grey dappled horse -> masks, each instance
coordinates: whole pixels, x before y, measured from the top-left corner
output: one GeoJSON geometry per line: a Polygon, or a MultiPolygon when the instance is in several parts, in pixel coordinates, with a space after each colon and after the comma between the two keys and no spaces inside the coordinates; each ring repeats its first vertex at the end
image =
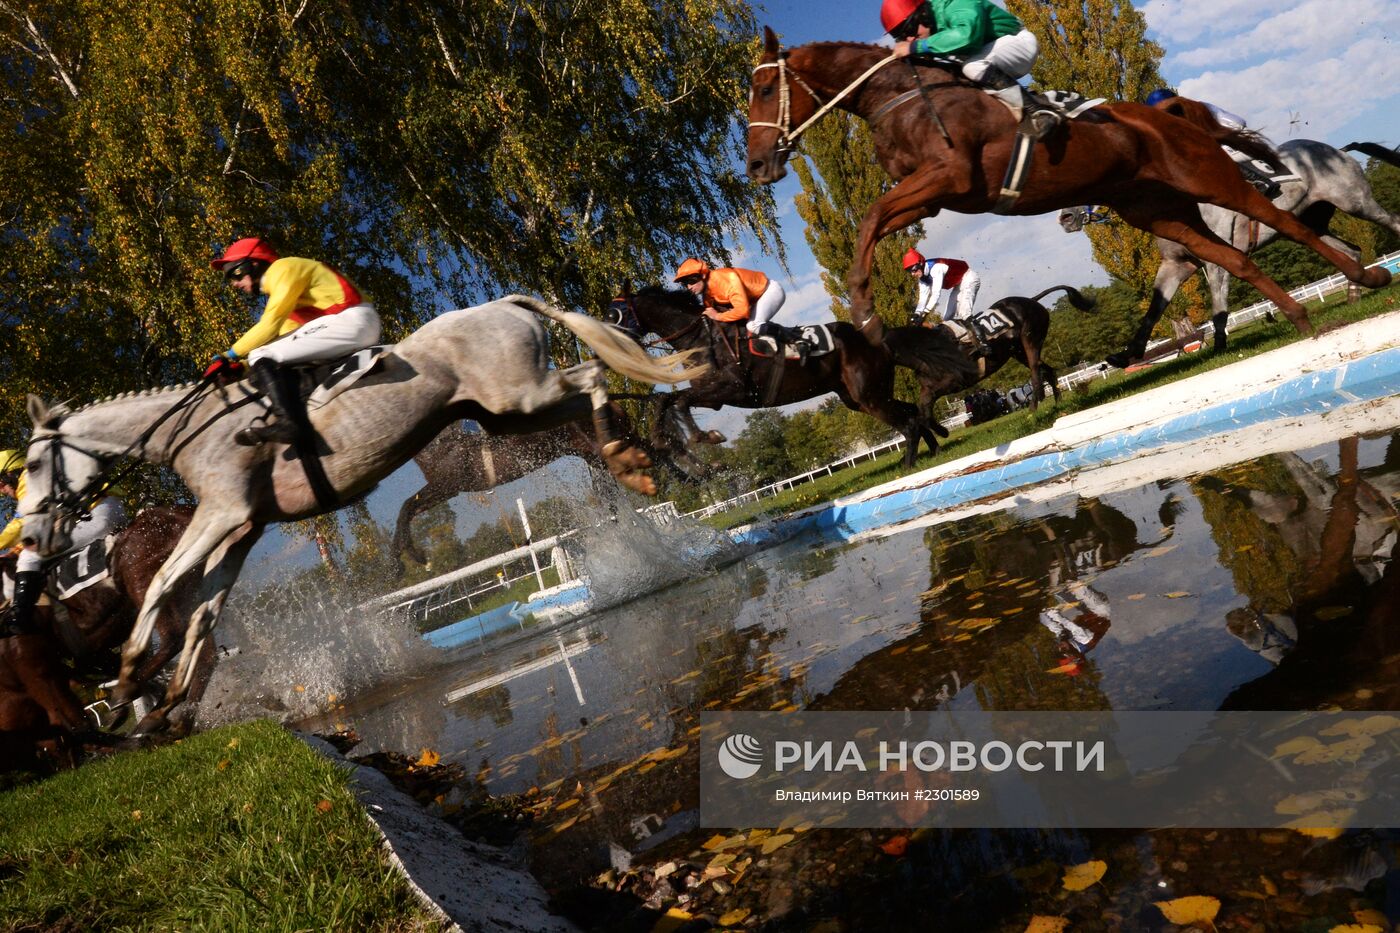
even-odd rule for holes
{"type": "MultiPolygon", "coordinates": [[[[1327,234],[1328,226],[1336,210],[1383,226],[1400,235],[1400,217],[1386,210],[1376,200],[1360,165],[1340,150],[1321,142],[1299,138],[1276,147],[1283,164],[1301,180],[1284,183],[1273,204],[1293,214],[1330,245],[1355,259],[1360,253],[1354,246],[1327,234]]],[[[1157,243],[1163,259],[1156,276],[1151,303],[1139,328],[1125,351],[1109,355],[1108,362],[1121,368],[1142,357],[1153,329],[1181,284],[1204,266],[1212,304],[1215,350],[1225,350],[1229,275],[1219,266],[1202,262],[1179,244],[1159,237],[1157,243]]],[[[1277,232],[1228,209],[1201,203],[1200,212],[1210,229],[1237,249],[1247,253],[1277,238],[1277,232]]],[[[1067,232],[1078,232],[1070,211],[1062,211],[1059,220],[1067,232]]]]}
{"type": "MultiPolygon", "coordinates": [[[[647,457],[611,436],[604,365],[641,381],[675,383],[704,373],[684,354],[650,358],[624,331],[583,315],[559,311],[533,298],[512,296],[474,308],[454,311],[435,318],[384,355],[381,365],[309,415],[321,447],[324,471],[342,503],[368,491],[456,419],[469,418],[495,433],[532,433],[593,412],[603,455],[623,483],[642,474],[647,457]],[[549,369],[546,332],[537,314],[557,321],[577,336],[600,357],[567,369],[549,369]]],[[[175,468],[200,502],[183,537],[150,584],[133,633],[124,646],[117,700],[123,702],[158,615],[182,579],[198,577],[197,597],[176,672],[152,725],[157,727],[188,691],[194,660],[215,622],[248,553],[268,523],[304,518],[322,512],[299,461],[285,445],[237,446],[232,436],[264,412],[245,381],[224,388],[199,391],[182,406],[188,386],[130,394],[72,410],[30,397],[29,410],[35,426],[27,454],[28,486],[20,508],[25,517],[25,535],[47,556],[63,551],[81,504],[101,485],[114,459],[126,455],[175,468]]]]}

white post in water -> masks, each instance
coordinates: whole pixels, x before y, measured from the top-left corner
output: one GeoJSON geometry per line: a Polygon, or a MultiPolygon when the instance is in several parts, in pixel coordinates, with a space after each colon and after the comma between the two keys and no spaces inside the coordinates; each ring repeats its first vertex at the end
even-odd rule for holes
{"type": "Polygon", "coordinates": [[[530,555],[538,588],[542,591],[545,587],[539,562],[533,546],[532,535],[525,507],[522,498],[517,498],[517,504],[523,527],[526,542],[530,555]]]}

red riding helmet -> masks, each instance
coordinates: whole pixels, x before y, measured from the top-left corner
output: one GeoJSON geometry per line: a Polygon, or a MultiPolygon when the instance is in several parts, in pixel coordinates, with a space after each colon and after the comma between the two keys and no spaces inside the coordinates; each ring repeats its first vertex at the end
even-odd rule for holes
{"type": "Polygon", "coordinates": [[[903,257],[903,267],[906,271],[910,271],[921,266],[925,261],[925,257],[914,248],[910,248],[903,257]]]}
{"type": "Polygon", "coordinates": [[[269,264],[277,261],[280,257],[266,241],[257,237],[238,239],[228,246],[223,255],[210,263],[212,269],[221,271],[227,267],[241,261],[248,259],[260,260],[269,264]]]}
{"type": "Polygon", "coordinates": [[[886,31],[893,34],[896,29],[914,14],[925,0],[883,0],[881,11],[881,22],[886,31]]]}
{"type": "Polygon", "coordinates": [[[685,260],[678,268],[672,282],[679,282],[683,279],[695,275],[708,275],[711,270],[707,263],[699,259],[691,257],[685,260]]]}

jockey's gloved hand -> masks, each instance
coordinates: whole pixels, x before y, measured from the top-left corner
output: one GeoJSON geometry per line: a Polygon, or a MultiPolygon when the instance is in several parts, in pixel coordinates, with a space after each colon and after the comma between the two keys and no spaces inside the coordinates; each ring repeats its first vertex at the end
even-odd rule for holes
{"type": "Polygon", "coordinates": [[[214,382],[220,385],[224,385],[242,378],[244,371],[244,365],[230,351],[215,357],[203,373],[203,380],[214,382]]]}

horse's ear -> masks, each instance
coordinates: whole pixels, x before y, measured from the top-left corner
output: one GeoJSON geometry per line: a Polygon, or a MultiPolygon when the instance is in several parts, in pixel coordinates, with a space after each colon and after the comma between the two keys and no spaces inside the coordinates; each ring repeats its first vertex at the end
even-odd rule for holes
{"type": "Polygon", "coordinates": [[[35,427],[55,428],[61,419],[61,415],[51,411],[47,403],[34,394],[28,394],[27,399],[27,407],[28,413],[35,427]]]}
{"type": "Polygon", "coordinates": [[[774,31],[770,27],[765,25],[764,30],[764,48],[765,54],[775,56],[778,54],[780,48],[778,38],[774,31]]]}
{"type": "Polygon", "coordinates": [[[624,280],[621,287],[621,293],[624,298],[631,299],[633,295],[632,284],[629,280],[624,280]]]}

